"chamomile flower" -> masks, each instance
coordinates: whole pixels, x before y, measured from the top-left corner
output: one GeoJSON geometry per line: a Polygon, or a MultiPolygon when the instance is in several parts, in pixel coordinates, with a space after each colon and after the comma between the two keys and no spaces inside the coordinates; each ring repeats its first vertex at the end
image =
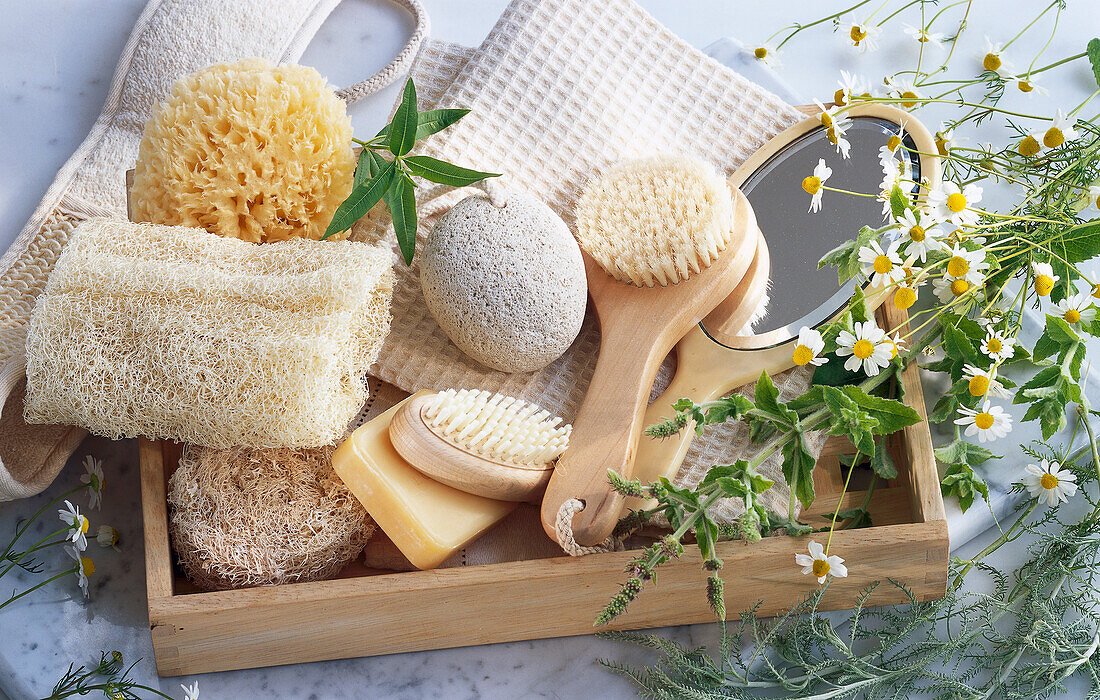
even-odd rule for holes
{"type": "Polygon", "coordinates": [[[952,182],[946,181],[931,190],[928,197],[928,203],[931,210],[939,220],[949,222],[958,227],[977,225],[979,213],[973,209],[974,205],[982,200],[982,188],[975,184],[969,184],[962,188],[952,182]]]}
{"type": "Polygon", "coordinates": [[[796,565],[801,566],[803,574],[811,574],[817,578],[819,584],[824,582],[829,575],[836,577],[847,577],[848,571],[843,559],[835,555],[826,556],[823,546],[815,541],[810,541],[808,545],[809,554],[795,554],[796,565]]]}
{"type": "Polygon", "coordinates": [[[933,290],[938,299],[943,303],[949,303],[953,300],[972,292],[977,287],[964,278],[956,278],[949,275],[944,275],[933,280],[933,290]]]}
{"type": "Polygon", "coordinates": [[[965,279],[973,284],[979,284],[983,279],[983,273],[989,266],[985,259],[985,253],[981,250],[969,250],[956,243],[948,253],[950,257],[947,263],[946,270],[947,275],[956,279],[960,278],[965,279]]]}
{"type": "Polygon", "coordinates": [[[1010,79],[1013,74],[1011,65],[1004,54],[1004,50],[1002,44],[998,43],[993,43],[987,35],[985,38],[985,51],[979,55],[979,61],[984,71],[993,72],[1003,79],[1010,79]]]}
{"type": "Polygon", "coordinates": [[[825,344],[819,331],[803,326],[800,330],[795,348],[793,352],[793,360],[796,365],[801,366],[810,365],[819,366],[827,362],[828,358],[820,356],[825,344]]]}
{"type": "Polygon", "coordinates": [[[1015,355],[1015,339],[1002,334],[991,324],[985,326],[986,335],[980,346],[980,350],[994,361],[998,363],[1006,361],[1015,355]]]}
{"type": "Polygon", "coordinates": [[[1032,132],[1025,135],[1023,139],[1017,144],[1016,149],[1017,153],[1026,158],[1036,157],[1041,151],[1042,147],[1041,139],[1044,137],[1042,132],[1032,132]]]}
{"type": "Polygon", "coordinates": [[[1043,459],[1039,465],[1031,464],[1026,466],[1027,475],[1022,479],[1031,496],[1053,508],[1077,493],[1076,475],[1067,469],[1061,469],[1061,465],[1057,462],[1052,462],[1043,459]]]}
{"type": "Polygon", "coordinates": [[[94,509],[98,508],[101,502],[101,497],[105,482],[102,470],[102,462],[89,455],[84,458],[83,465],[85,469],[85,473],[79,478],[81,482],[89,485],[89,508],[94,509]]]}
{"type": "Polygon", "coordinates": [[[908,282],[901,282],[894,291],[893,302],[894,306],[901,310],[907,310],[916,302],[918,294],[918,285],[908,282]]]}
{"type": "Polygon", "coordinates": [[[924,97],[911,79],[901,79],[887,78],[888,91],[891,96],[900,100],[903,108],[910,109],[917,105],[918,101],[924,97]]]}
{"type": "Polygon", "coordinates": [[[1075,120],[1068,117],[1060,109],[1058,109],[1050,127],[1044,132],[1042,139],[1043,145],[1049,148],[1056,148],[1066,143],[1075,140],[1078,136],[1078,132],[1074,129],[1075,120]]]}
{"type": "Polygon", "coordinates": [[[777,69],[781,67],[780,53],[773,42],[765,42],[751,49],[751,53],[754,59],[759,61],[770,68],[777,69]]]}
{"type": "Polygon", "coordinates": [[[837,82],[839,88],[834,94],[834,101],[837,105],[846,106],[854,99],[856,99],[870,96],[868,80],[856,74],[841,69],[841,78],[837,82]]]}
{"type": "Polygon", "coordinates": [[[992,396],[1003,398],[1007,398],[1009,394],[1003,385],[995,377],[995,372],[983,370],[973,365],[967,364],[964,367],[964,376],[968,381],[968,390],[971,396],[977,397],[992,396]]]}
{"type": "Polygon", "coordinates": [[[79,551],[84,551],[87,547],[87,542],[86,535],[89,529],[90,524],[87,518],[80,514],[79,507],[72,505],[70,501],[64,500],[66,508],[58,510],[59,519],[68,526],[72,530],[68,534],[68,538],[72,541],[75,548],[79,551]]]}
{"type": "Polygon", "coordinates": [[[899,148],[903,145],[905,137],[904,126],[899,126],[897,134],[891,134],[884,146],[880,147],[879,154],[880,163],[885,169],[887,161],[892,161],[896,162],[896,154],[899,148]]]}
{"type": "Polygon", "coordinates": [[[898,354],[906,349],[906,341],[900,337],[900,332],[896,332],[892,335],[887,335],[885,339],[886,344],[889,346],[891,353],[891,359],[896,358],[898,354]]]}
{"type": "Polygon", "coordinates": [[[181,688],[184,692],[184,700],[199,700],[199,685],[197,681],[190,686],[181,684],[181,688]]]}
{"type": "Polygon", "coordinates": [[[116,528],[105,524],[99,527],[96,536],[96,540],[100,547],[107,548],[112,548],[116,551],[120,551],[117,546],[120,538],[119,533],[116,528]]]}
{"type": "Polygon", "coordinates": [[[904,33],[912,38],[919,43],[926,43],[941,47],[945,36],[943,33],[936,32],[934,33],[921,28],[914,27],[904,23],[903,28],[904,33]]]}
{"type": "Polygon", "coordinates": [[[1074,328],[1080,329],[1082,325],[1089,325],[1095,320],[1097,311],[1092,302],[1090,292],[1080,292],[1057,303],[1054,307],[1057,315],[1074,328]]]}
{"type": "Polygon", "coordinates": [[[1045,297],[1049,296],[1060,277],[1054,274],[1052,267],[1049,263],[1033,261],[1031,266],[1033,274],[1033,285],[1036,296],[1045,297]]]}
{"type": "Polygon", "coordinates": [[[819,108],[818,119],[819,123],[826,129],[827,140],[834,145],[837,150],[845,158],[849,158],[850,144],[845,137],[846,132],[851,124],[850,118],[845,114],[840,112],[840,107],[826,107],[819,101],[815,100],[815,105],[819,108]]]}
{"type": "Polygon", "coordinates": [[[931,213],[917,209],[907,207],[900,218],[896,219],[902,242],[906,242],[905,255],[912,258],[918,258],[921,262],[925,262],[930,251],[937,251],[944,247],[940,239],[942,233],[938,227],[939,223],[931,213]]]}
{"type": "Polygon", "coordinates": [[[877,240],[872,240],[865,246],[861,248],[858,254],[858,261],[863,264],[863,272],[870,280],[872,285],[886,287],[899,281],[904,277],[904,272],[901,259],[897,252],[901,241],[896,239],[885,251],[877,240]]]}
{"type": "Polygon", "coordinates": [[[872,321],[854,324],[854,333],[844,330],[840,332],[837,338],[837,356],[848,357],[843,368],[853,372],[862,368],[867,376],[876,376],[882,368],[888,366],[892,358],[892,345],[886,341],[886,333],[872,321]]]}
{"type": "Polygon", "coordinates": [[[944,124],[941,123],[940,128],[936,133],[934,139],[937,151],[942,156],[948,156],[951,150],[957,147],[967,140],[966,137],[957,137],[953,128],[949,128],[944,124]]]}
{"type": "Polygon", "coordinates": [[[971,437],[977,435],[979,443],[990,442],[996,439],[1005,437],[1012,429],[1012,417],[1000,406],[991,406],[987,399],[982,406],[980,410],[960,407],[959,412],[962,416],[954,421],[956,425],[965,426],[964,436],[971,437]]]}
{"type": "Polygon", "coordinates": [[[68,545],[65,549],[66,553],[76,562],[75,573],[80,588],[85,598],[88,598],[88,591],[89,577],[95,573],[95,567],[93,561],[88,557],[82,555],[82,551],[68,545]]]}
{"type": "Polygon", "coordinates": [[[832,174],[832,170],[825,163],[824,159],[819,159],[818,163],[815,167],[812,175],[805,178],[802,182],[802,187],[807,193],[811,195],[811,204],[808,211],[816,212],[820,211],[822,205],[823,189],[824,184],[832,174]]]}
{"type": "Polygon", "coordinates": [[[847,34],[847,37],[851,45],[859,49],[861,53],[878,50],[878,38],[882,31],[881,27],[867,24],[849,21],[841,25],[847,34]]]}
{"type": "Polygon", "coordinates": [[[1019,92],[1024,93],[1029,99],[1038,96],[1044,96],[1049,95],[1049,90],[1043,86],[1039,84],[1041,74],[1036,73],[1012,77],[1019,92]]]}

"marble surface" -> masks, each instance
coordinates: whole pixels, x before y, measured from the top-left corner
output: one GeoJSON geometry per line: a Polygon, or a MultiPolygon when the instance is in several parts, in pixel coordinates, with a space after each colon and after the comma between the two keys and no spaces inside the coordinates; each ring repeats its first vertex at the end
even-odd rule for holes
{"type": "MultiPolygon", "coordinates": [[[[56,0],[42,4],[0,0],[0,161],[0,249],[6,248],[29,216],[58,169],[84,137],[99,113],[117,57],[143,4],[143,0],[56,0]]],[[[16,521],[77,482],[79,459],[90,453],[104,459],[109,485],[105,505],[91,519],[118,527],[123,537],[121,552],[92,547],[98,568],[87,603],[70,582],[54,584],[0,614],[0,693],[16,700],[45,696],[69,663],[92,663],[100,649],[115,648],[136,664],[134,676],[179,698],[179,683],[196,679],[159,679],[155,677],[146,616],[136,444],[88,439],[57,483],[39,498],[0,506],[0,530],[7,531],[16,521]]],[[[594,663],[601,656],[640,663],[647,658],[637,651],[590,637],[574,637],[198,676],[203,699],[248,697],[297,698],[385,697],[420,698],[632,697],[632,686],[594,663]]],[[[378,0],[342,3],[325,23],[303,58],[339,84],[348,84],[383,65],[403,42],[411,24],[398,10],[378,0]]],[[[695,45],[705,46],[725,35],[757,41],[793,17],[812,18],[841,3],[803,0],[786,4],[782,13],[768,2],[642,0],[641,5],[695,45]]],[[[802,40],[787,51],[779,76],[748,75],[786,91],[793,102],[800,95],[829,95],[841,67],[874,77],[911,56],[900,40],[888,40],[881,51],[861,57],[827,41],[802,40]]],[[[1006,489],[1025,463],[1014,447],[1036,433],[1027,423],[1000,446],[1009,454],[984,472],[995,493],[988,508],[979,503],[963,517],[950,503],[953,547],[963,555],[979,550],[995,533],[978,534],[1013,506],[1006,489]]],[[[478,44],[506,4],[505,0],[424,0],[436,37],[469,45],[478,44]]],[[[1050,55],[1055,58],[1080,49],[1100,22],[1100,9],[1090,2],[1072,3],[1050,55]]],[[[1019,12],[1003,11],[1001,3],[978,3],[970,23],[1000,40],[1017,33],[1019,12]]],[[[366,132],[381,125],[397,91],[393,87],[354,106],[352,113],[355,130],[366,132]]],[[[1086,68],[1061,71],[1046,82],[1059,105],[1090,91],[1086,68]]],[[[714,624],[666,629],[664,633],[688,645],[711,643],[716,635],[714,624]]],[[[999,567],[1012,568],[1024,554],[1019,542],[996,555],[999,567]]],[[[722,60],[739,61],[736,44],[725,41],[710,47],[722,60]]],[[[982,39],[976,30],[960,49],[960,60],[971,60],[982,39]]],[[[1020,40],[1031,51],[1046,39],[1037,32],[1020,40]]],[[[1100,397],[1090,377],[1087,389],[1095,404],[1100,397]]],[[[1009,5],[1030,11],[1028,0],[1013,0],[1009,5]]],[[[942,440],[951,426],[932,426],[942,440]]],[[[934,127],[935,111],[924,119],[934,127]]]]}

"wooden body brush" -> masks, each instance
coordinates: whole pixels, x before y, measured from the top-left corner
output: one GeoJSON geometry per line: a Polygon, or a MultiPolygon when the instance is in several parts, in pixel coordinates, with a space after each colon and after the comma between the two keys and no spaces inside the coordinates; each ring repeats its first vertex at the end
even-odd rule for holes
{"type": "MultiPolygon", "coordinates": [[[[684,336],[676,346],[677,370],[669,386],[647,409],[642,428],[659,423],[672,414],[671,404],[681,398],[689,398],[698,403],[714,400],[757,379],[763,371],[773,375],[795,366],[793,353],[798,327],[785,327],[761,335],[741,334],[749,311],[758,304],[768,280],[767,246],[763,246],[764,258],[758,257],[737,291],[684,336]]],[[[695,436],[694,423],[690,423],[676,435],[658,439],[643,435],[640,439],[635,477],[645,483],[675,476],[695,436]]],[[[932,136],[919,122],[906,112],[884,105],[860,105],[846,112],[853,118],[872,118],[888,124],[901,125],[914,144],[919,157],[921,175],[935,185],[939,179],[939,164],[932,155],[937,152],[932,136]]],[[[765,173],[781,152],[821,127],[816,118],[810,118],[779,134],[743,164],[730,179],[731,185],[755,192],[754,185],[773,191],[780,188],[750,181],[756,173],[765,173]]],[[[773,245],[797,245],[805,230],[779,231],[763,230],[773,245]]],[[[887,296],[868,288],[867,306],[873,311],[887,296]]],[[[875,141],[866,151],[867,167],[877,165],[879,143],[875,141]]],[[[832,320],[837,308],[822,308],[814,325],[832,320]]],[[[653,505],[631,498],[626,506],[636,509],[653,505]]],[[[763,221],[768,213],[766,207],[758,206],[757,211],[763,221]]],[[[791,270],[772,270],[771,275],[791,275],[791,270]]],[[[816,260],[805,260],[807,271],[816,268],[816,260]]],[[[846,240],[854,232],[840,231],[846,240]]],[[[816,215],[822,225],[825,212],[816,215]]],[[[810,114],[817,114],[817,107],[809,107],[810,114]]],[[[787,313],[786,309],[775,309],[775,314],[787,313]]],[[[790,189],[799,189],[796,181],[790,189]]]]}
{"type": "Polygon", "coordinates": [[[468,493],[504,501],[523,501],[537,498],[549,481],[555,462],[568,445],[571,428],[538,407],[525,401],[483,391],[447,390],[439,393],[418,394],[403,403],[389,425],[389,436],[394,448],[410,465],[435,480],[468,493]]]}
{"type": "Polygon", "coordinates": [[[629,162],[612,169],[584,192],[577,209],[577,237],[583,251],[589,291],[601,328],[600,350],[596,368],[574,423],[570,446],[553,472],[542,503],[542,522],[548,534],[556,539],[556,519],[563,503],[578,498],[586,504],[571,522],[576,541],[591,545],[600,543],[613,531],[623,498],[609,488],[607,469],[631,477],[642,419],[657,368],[676,342],[735,289],[755,254],[758,233],[749,202],[706,165],[686,159],[660,158],[629,162]]]}

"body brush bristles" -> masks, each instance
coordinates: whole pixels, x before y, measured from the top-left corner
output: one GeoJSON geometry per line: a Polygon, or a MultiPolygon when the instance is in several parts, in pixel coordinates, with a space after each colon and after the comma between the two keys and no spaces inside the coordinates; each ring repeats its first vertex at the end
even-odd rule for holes
{"type": "Polygon", "coordinates": [[[618,280],[646,287],[675,284],[708,267],[730,242],[734,207],[731,191],[725,179],[706,163],[683,156],[659,156],[651,158],[624,162],[612,168],[589,186],[580,198],[577,209],[577,236],[580,246],[610,274],[618,280]]]}
{"type": "Polygon", "coordinates": [[[424,406],[422,415],[433,432],[452,444],[490,459],[519,466],[546,465],[557,459],[566,449],[571,431],[571,425],[561,425],[563,419],[553,417],[546,411],[523,400],[482,391],[448,389],[435,395],[424,406]]]}

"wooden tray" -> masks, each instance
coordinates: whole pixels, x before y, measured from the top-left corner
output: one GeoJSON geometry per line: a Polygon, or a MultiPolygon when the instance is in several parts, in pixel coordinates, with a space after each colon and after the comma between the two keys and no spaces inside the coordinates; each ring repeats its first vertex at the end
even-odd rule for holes
{"type": "MultiPolygon", "coordinates": [[[[178,462],[179,447],[171,442],[140,441],[140,465],[150,627],[158,674],[168,676],[590,633],[595,615],[617,591],[633,551],[401,573],[378,573],[354,562],[334,580],[218,592],[197,592],[181,575],[169,544],[165,483],[178,462]]],[[[871,583],[892,578],[908,585],[919,601],[943,597],[947,586],[948,534],[928,425],[924,421],[892,436],[889,446],[900,475],[875,489],[870,508],[875,527],[835,532],[831,548],[849,561],[849,577],[833,581],[823,601],[825,609],[851,608],[859,591],[871,583]]],[[[718,550],[725,563],[725,606],[732,615],[760,601],[759,614],[771,616],[789,607],[817,584],[794,565],[794,554],[805,551],[807,538],[774,537],[751,545],[738,541],[720,543],[718,550]]],[[[662,566],[657,586],[650,586],[609,629],[633,629],[714,621],[703,591],[706,576],[696,549],[689,547],[682,559],[662,566]]],[[[854,451],[844,439],[830,439],[814,473],[818,499],[802,519],[820,526],[831,516],[844,485],[838,456],[854,451]]],[[[902,375],[906,403],[925,416],[923,395],[915,365],[902,375]]],[[[904,594],[894,586],[883,585],[869,598],[873,604],[902,603],[904,594]]],[[[887,329],[906,321],[906,314],[890,306],[882,311],[887,329]]],[[[844,508],[862,503],[866,493],[855,489],[844,496],[844,508]]]]}

